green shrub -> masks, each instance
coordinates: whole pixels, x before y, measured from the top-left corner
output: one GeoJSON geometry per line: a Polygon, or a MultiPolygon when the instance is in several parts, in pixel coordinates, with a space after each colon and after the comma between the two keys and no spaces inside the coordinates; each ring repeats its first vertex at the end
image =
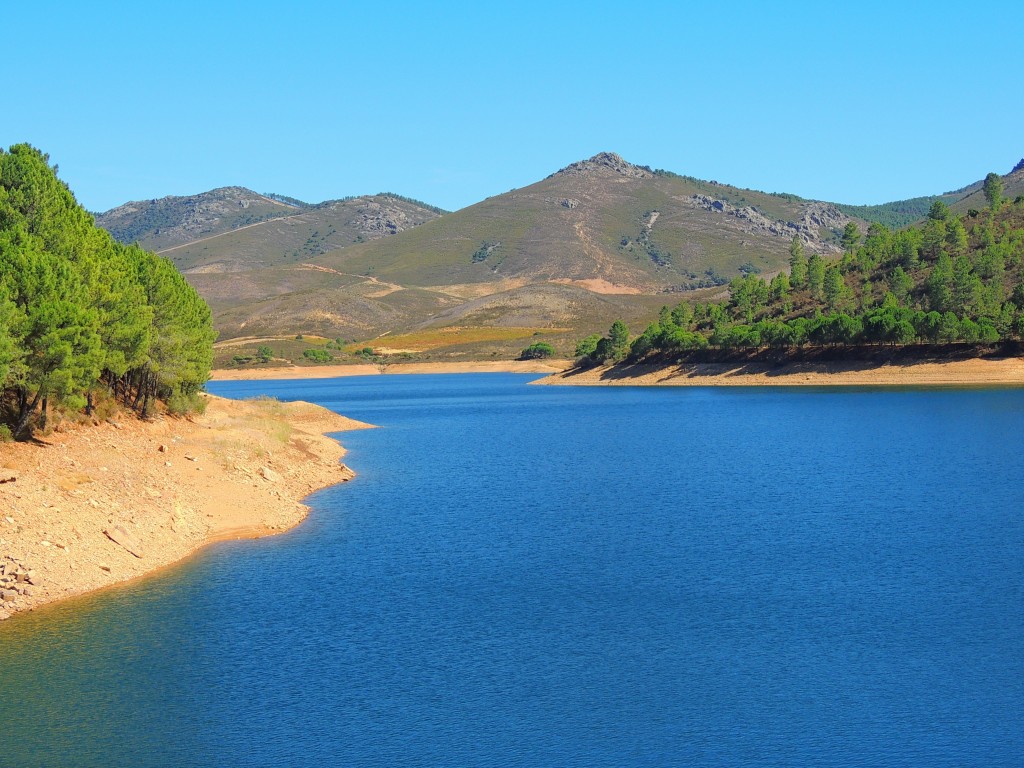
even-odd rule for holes
{"type": "Polygon", "coordinates": [[[313,362],[322,363],[331,361],[335,358],[329,352],[323,349],[308,349],[303,352],[303,358],[313,362]]]}
{"type": "Polygon", "coordinates": [[[552,346],[545,342],[537,342],[522,350],[520,355],[520,359],[525,360],[551,358],[554,354],[554,350],[552,346]]]}
{"type": "Polygon", "coordinates": [[[206,411],[206,400],[196,393],[190,394],[179,392],[173,392],[167,401],[167,413],[176,416],[194,415],[192,414],[200,415],[206,411]]]}

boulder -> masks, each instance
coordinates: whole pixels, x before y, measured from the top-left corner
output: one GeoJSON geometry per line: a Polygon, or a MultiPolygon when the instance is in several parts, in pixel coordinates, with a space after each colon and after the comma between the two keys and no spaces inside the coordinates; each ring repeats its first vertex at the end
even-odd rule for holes
{"type": "Polygon", "coordinates": [[[143,558],[144,556],[141,546],[134,537],[123,526],[117,525],[103,531],[104,535],[112,541],[125,549],[131,554],[138,558],[143,558]]]}
{"type": "Polygon", "coordinates": [[[264,465],[259,471],[260,475],[266,480],[272,482],[280,482],[282,479],[278,473],[264,465]]]}

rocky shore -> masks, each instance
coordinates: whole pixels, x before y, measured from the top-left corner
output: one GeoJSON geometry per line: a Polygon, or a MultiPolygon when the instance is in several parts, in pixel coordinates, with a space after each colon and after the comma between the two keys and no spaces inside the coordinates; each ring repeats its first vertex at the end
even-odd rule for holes
{"type": "Polygon", "coordinates": [[[340,461],[345,449],[324,433],[370,427],[309,403],[282,403],[271,400],[234,401],[208,396],[206,413],[194,419],[170,418],[147,422],[123,415],[95,425],[65,426],[30,443],[0,444],[0,620],[53,602],[143,576],[183,558],[210,542],[230,538],[251,538],[285,531],[302,520],[309,509],[300,501],[311,492],[352,478],[355,474],[340,461]]]}

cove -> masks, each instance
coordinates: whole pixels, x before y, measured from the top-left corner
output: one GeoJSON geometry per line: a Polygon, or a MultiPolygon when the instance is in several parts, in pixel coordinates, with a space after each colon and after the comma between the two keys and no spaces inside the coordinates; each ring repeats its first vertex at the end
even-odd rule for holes
{"type": "Polygon", "coordinates": [[[210,384],[216,395],[310,400],[382,428],[343,435],[355,481],[315,494],[310,519],[283,537],[221,544],[165,575],[0,625],[0,765],[268,766],[321,764],[362,766],[713,765],[1019,766],[1024,735],[1024,390],[580,388],[527,386],[531,375],[472,374],[210,384]]]}

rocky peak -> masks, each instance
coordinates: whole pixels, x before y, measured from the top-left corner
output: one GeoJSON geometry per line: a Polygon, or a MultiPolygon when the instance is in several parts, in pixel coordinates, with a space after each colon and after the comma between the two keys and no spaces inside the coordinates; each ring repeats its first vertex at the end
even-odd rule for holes
{"type": "Polygon", "coordinates": [[[1024,158],[1022,158],[1014,167],[1010,172],[1010,174],[1016,173],[1019,171],[1024,170],[1024,158]]]}
{"type": "Polygon", "coordinates": [[[556,175],[576,176],[591,175],[609,175],[616,174],[631,178],[647,178],[653,176],[649,171],[625,161],[620,155],[610,152],[601,152],[588,159],[574,163],[560,170],[556,175]]]}

